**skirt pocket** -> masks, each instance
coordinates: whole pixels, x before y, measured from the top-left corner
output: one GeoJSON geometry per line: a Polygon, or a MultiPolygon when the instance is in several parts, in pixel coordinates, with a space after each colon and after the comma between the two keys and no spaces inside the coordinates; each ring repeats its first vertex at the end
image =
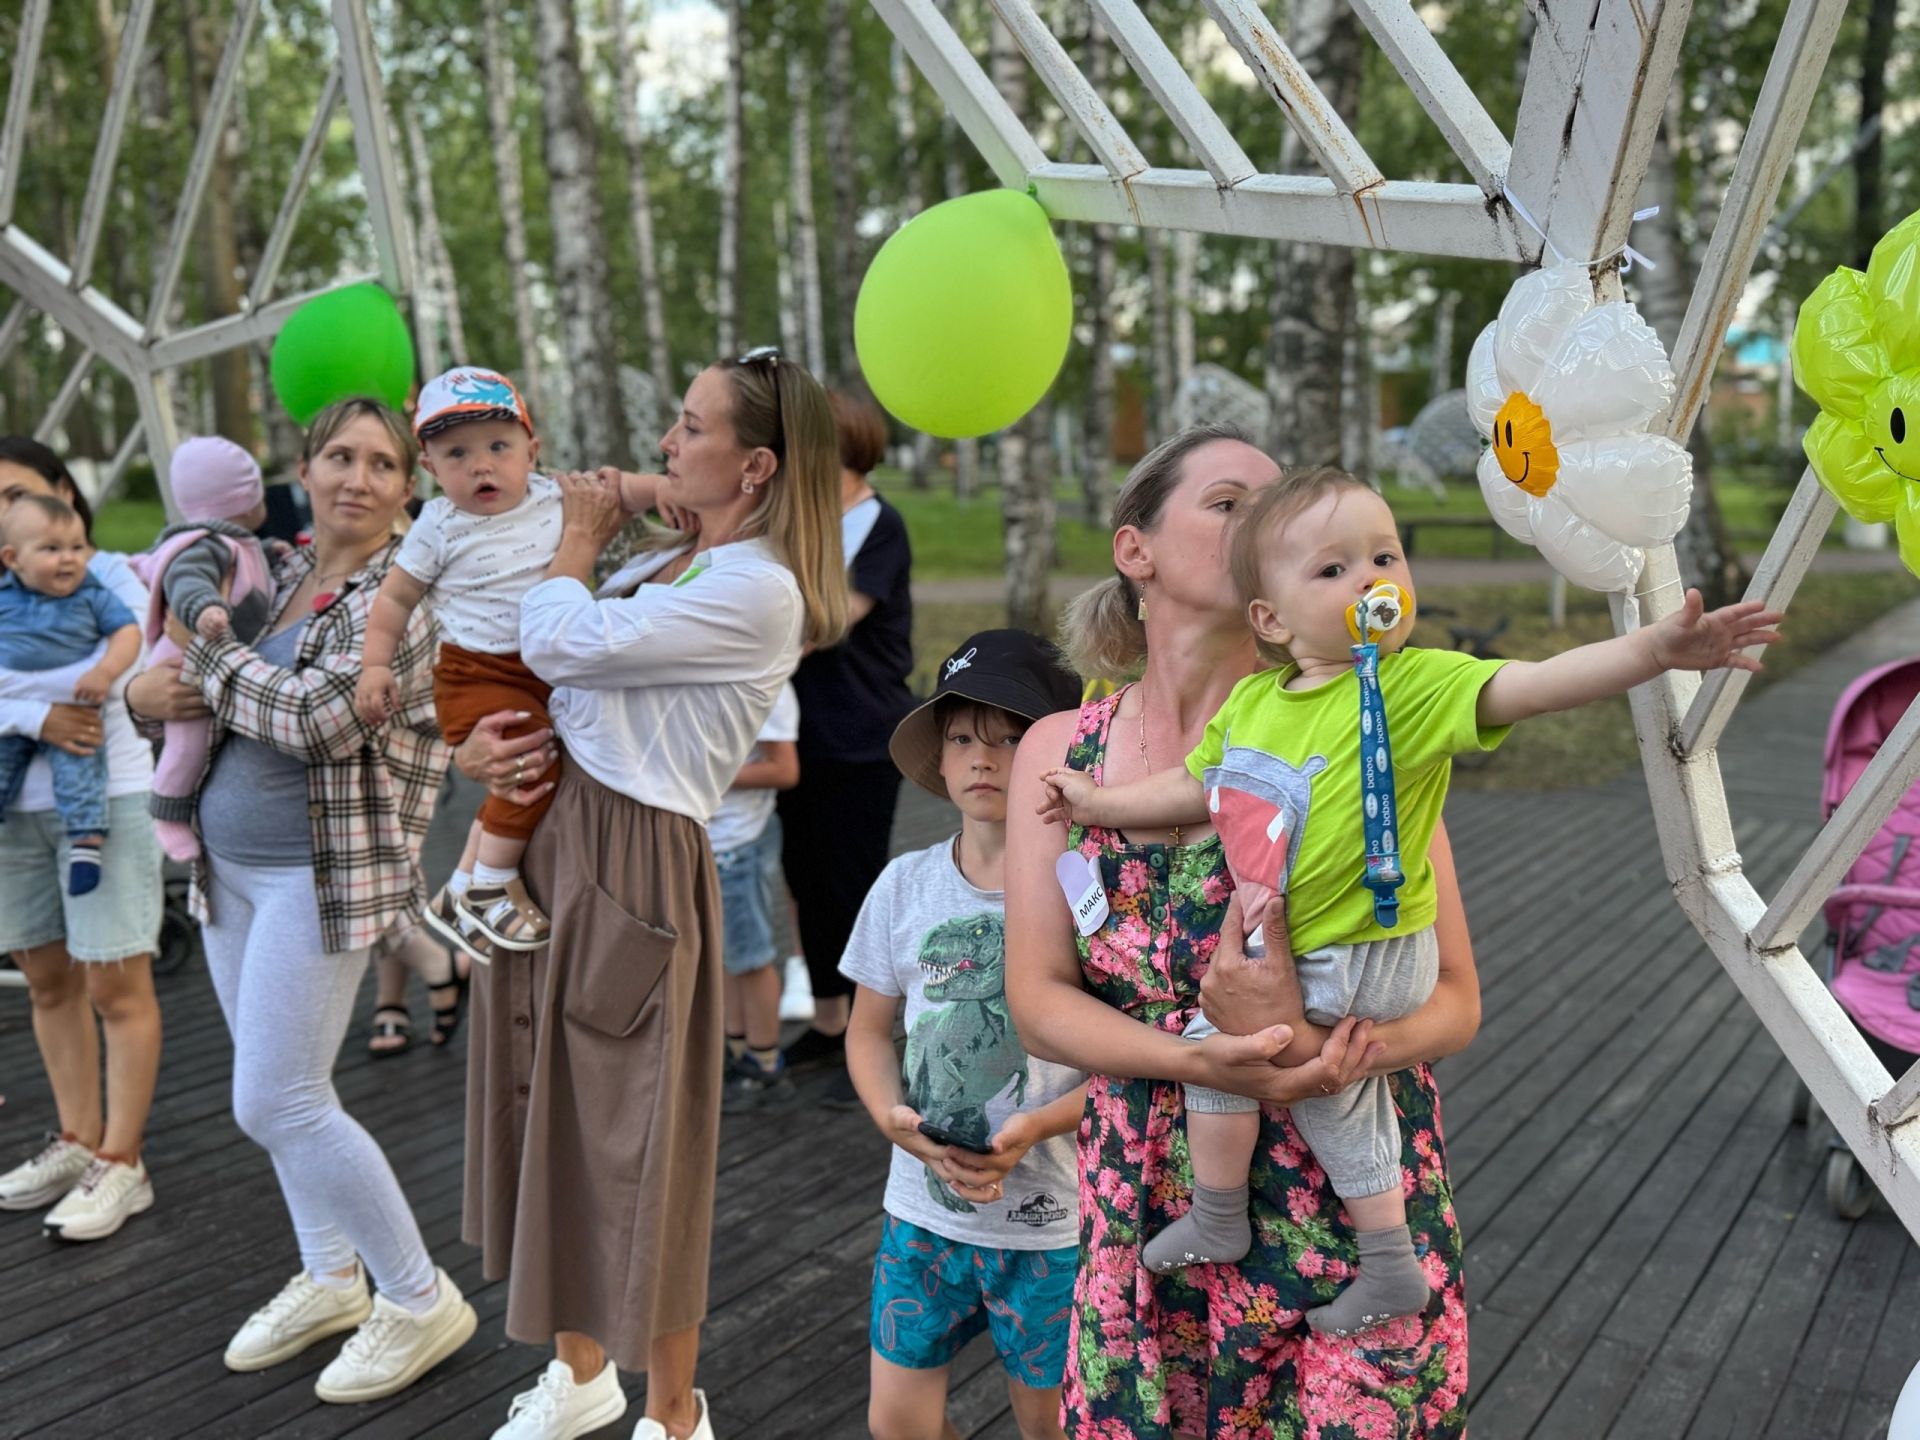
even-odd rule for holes
{"type": "Polygon", "coordinates": [[[570,932],[565,939],[570,961],[562,1010],[568,1020],[604,1035],[625,1038],[639,1029],[647,1003],[671,963],[680,938],[677,932],[636,918],[599,885],[590,882],[577,892],[578,900],[561,923],[570,932]]]}

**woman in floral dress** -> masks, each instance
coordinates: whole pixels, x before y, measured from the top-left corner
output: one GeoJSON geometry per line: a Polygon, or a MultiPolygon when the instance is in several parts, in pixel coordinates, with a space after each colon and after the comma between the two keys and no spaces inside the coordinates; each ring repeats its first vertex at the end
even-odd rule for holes
{"type": "MultiPolygon", "coordinates": [[[[1081,1253],[1064,1402],[1066,1431],[1077,1440],[1375,1440],[1449,1440],[1464,1434],[1468,1343],[1461,1252],[1430,1061],[1465,1047],[1479,1024],[1478,984],[1444,830],[1432,845],[1440,893],[1441,977],[1431,1000],[1411,1017],[1375,1026],[1342,1022],[1319,1057],[1295,1068],[1273,1065],[1284,1036],[1221,1034],[1195,1044],[1179,1037],[1207,993],[1207,1009],[1237,1027],[1282,1012],[1291,966],[1248,966],[1219,837],[1203,826],[1154,833],[1049,827],[1038,819],[1043,771],[1059,763],[1131,779],[1181,761],[1231,688],[1258,663],[1224,563],[1230,514],[1245,494],[1278,478],[1278,466],[1233,431],[1202,426],[1169,440],[1134,469],[1116,504],[1115,577],[1077,601],[1065,627],[1082,673],[1115,675],[1147,662],[1143,678],[1114,694],[1035,724],[1022,743],[1011,786],[1008,891],[1008,998],[1029,1051],[1091,1072],[1088,1111],[1080,1132],[1081,1253]],[[1356,1261],[1352,1230],[1318,1163],[1292,1127],[1285,1106],[1304,1095],[1332,1093],[1363,1073],[1388,1074],[1401,1118],[1409,1219],[1436,1298],[1425,1313],[1343,1339],[1309,1332],[1302,1312],[1332,1297],[1356,1261]],[[1251,1181],[1255,1248],[1239,1266],[1199,1266],[1157,1277],[1139,1265],[1139,1243],[1185,1211],[1191,1192],[1180,1085],[1196,1083],[1266,1101],[1251,1181]],[[1097,867],[1110,913],[1090,937],[1076,937],[1054,866],[1064,845],[1097,867]]],[[[1277,934],[1269,953],[1291,953],[1277,934]]]]}

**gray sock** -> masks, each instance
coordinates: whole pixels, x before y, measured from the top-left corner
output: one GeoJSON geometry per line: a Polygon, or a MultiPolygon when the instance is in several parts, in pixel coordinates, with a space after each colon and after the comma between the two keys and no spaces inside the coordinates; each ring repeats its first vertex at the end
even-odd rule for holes
{"type": "Polygon", "coordinates": [[[1415,1254],[1408,1226],[1356,1233],[1359,1271],[1332,1302],[1306,1312],[1306,1321],[1314,1331],[1343,1337],[1396,1318],[1417,1314],[1424,1309],[1432,1292],[1415,1254]]]}
{"type": "Polygon", "coordinates": [[[1251,1248],[1251,1230],[1248,1215],[1249,1187],[1245,1183],[1233,1189],[1212,1189],[1196,1184],[1188,1213],[1168,1226],[1143,1247],[1142,1264],[1155,1273],[1169,1273],[1188,1265],[1210,1263],[1237,1263],[1251,1248]]]}

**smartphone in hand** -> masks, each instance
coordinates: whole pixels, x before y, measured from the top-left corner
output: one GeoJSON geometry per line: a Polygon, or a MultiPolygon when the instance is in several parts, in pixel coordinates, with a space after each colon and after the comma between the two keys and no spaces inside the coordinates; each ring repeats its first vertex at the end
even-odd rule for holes
{"type": "Polygon", "coordinates": [[[994,1153],[990,1143],[984,1144],[963,1138],[948,1130],[931,1122],[923,1120],[917,1126],[919,1132],[938,1143],[974,1153],[984,1155],[994,1153]]]}

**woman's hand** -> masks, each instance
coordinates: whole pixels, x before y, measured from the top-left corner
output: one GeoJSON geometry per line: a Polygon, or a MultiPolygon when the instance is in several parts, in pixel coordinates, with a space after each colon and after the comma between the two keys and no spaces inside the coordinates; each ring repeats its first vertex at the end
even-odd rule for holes
{"type": "Polygon", "coordinates": [[[92,705],[53,703],[40,729],[39,740],[75,756],[84,757],[93,755],[103,742],[103,728],[101,710],[92,705]]]}
{"type": "Polygon", "coordinates": [[[618,481],[610,483],[599,475],[564,471],[554,477],[561,489],[563,506],[563,531],[567,536],[590,543],[596,557],[627,523],[627,516],[622,506],[618,481]]]}
{"type": "Polygon", "coordinates": [[[171,660],[157,663],[136,676],[127,686],[126,699],[132,711],[144,719],[167,722],[205,719],[213,714],[198,688],[182,681],[182,660],[171,660]]]}
{"type": "Polygon", "coordinates": [[[532,717],[526,712],[499,711],[482,718],[453,754],[457,767],[470,778],[487,786],[490,793],[519,805],[527,805],[551,791],[557,781],[542,781],[559,758],[551,729],[539,728],[525,735],[509,738],[504,732],[532,717]]]}
{"type": "Polygon", "coordinates": [[[1265,929],[1267,952],[1264,957],[1249,957],[1245,950],[1240,901],[1237,891],[1228,908],[1217,947],[1200,985],[1201,1010],[1206,1019],[1222,1032],[1233,1033],[1275,1025],[1293,1026],[1303,1018],[1297,978],[1292,965],[1292,951],[1284,897],[1276,895],[1268,907],[1265,929]]]}
{"type": "Polygon", "coordinates": [[[1287,1025],[1272,1026],[1251,1035],[1212,1034],[1197,1043],[1203,1072],[1198,1084],[1285,1107],[1305,1098],[1332,1095],[1363,1076],[1384,1048],[1372,1040],[1372,1023],[1347,1017],[1332,1029],[1319,1054],[1298,1065],[1288,1066],[1277,1063],[1293,1033],[1287,1025]]]}

